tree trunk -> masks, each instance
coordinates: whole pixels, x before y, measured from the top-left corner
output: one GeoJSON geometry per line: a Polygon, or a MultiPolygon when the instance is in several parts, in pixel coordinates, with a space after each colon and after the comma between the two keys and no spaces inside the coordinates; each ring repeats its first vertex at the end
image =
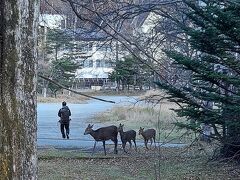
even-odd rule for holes
{"type": "Polygon", "coordinates": [[[37,48],[37,43],[38,13],[38,0],[0,0],[0,10],[1,14],[0,19],[0,179],[37,179],[36,138],[37,127],[36,118],[36,84],[37,48]]]}

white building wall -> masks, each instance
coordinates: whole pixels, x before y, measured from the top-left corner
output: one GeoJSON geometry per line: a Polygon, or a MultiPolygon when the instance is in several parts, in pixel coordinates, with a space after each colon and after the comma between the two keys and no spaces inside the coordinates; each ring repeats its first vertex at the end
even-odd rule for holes
{"type": "MultiPolygon", "coordinates": [[[[85,55],[86,56],[91,56],[84,61],[93,61],[92,62],[92,67],[83,67],[82,69],[78,69],[76,73],[76,78],[108,78],[109,72],[110,74],[113,70],[113,67],[106,67],[106,62],[108,61],[112,61],[113,63],[116,59],[116,56],[114,52],[111,52],[99,50],[96,48],[96,44],[94,45],[93,46],[92,51],[88,51],[85,55]],[[97,66],[97,62],[98,60],[101,61],[101,67],[99,67],[97,66]]],[[[83,61],[85,60],[81,60],[83,61]]]]}
{"type": "Polygon", "coordinates": [[[39,25],[45,27],[52,29],[61,29],[62,21],[65,21],[66,19],[67,18],[63,15],[55,14],[41,14],[39,17],[39,25]]]}

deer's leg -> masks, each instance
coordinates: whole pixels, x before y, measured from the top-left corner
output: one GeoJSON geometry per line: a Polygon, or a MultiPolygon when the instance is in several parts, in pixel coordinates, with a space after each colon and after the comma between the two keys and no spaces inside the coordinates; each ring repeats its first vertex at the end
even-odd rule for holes
{"type": "Polygon", "coordinates": [[[93,156],[93,152],[94,153],[97,141],[95,141],[92,153],[93,156]]]}
{"type": "Polygon", "coordinates": [[[146,140],[144,141],[146,149],[148,149],[147,145],[148,141],[149,140],[146,140]]]}
{"type": "Polygon", "coordinates": [[[117,149],[117,145],[118,143],[117,136],[114,141],[114,145],[115,145],[114,149],[114,153],[117,154],[118,153],[117,149]]]}
{"type": "Polygon", "coordinates": [[[135,145],[135,149],[137,152],[136,142],[134,138],[133,141],[135,145]]]}
{"type": "Polygon", "coordinates": [[[132,146],[131,139],[130,141],[129,139],[130,148],[131,150],[132,146]]]}
{"type": "Polygon", "coordinates": [[[122,146],[125,153],[127,153],[125,149],[126,143],[127,142],[122,142],[122,146]]]}
{"type": "Polygon", "coordinates": [[[105,142],[106,141],[103,141],[104,153],[106,155],[105,142]]]}
{"type": "Polygon", "coordinates": [[[156,149],[156,144],[155,135],[153,138],[155,146],[156,149]]]}
{"type": "Polygon", "coordinates": [[[150,144],[151,142],[150,147],[152,146],[152,142],[153,142],[152,138],[150,138],[150,144]]]}

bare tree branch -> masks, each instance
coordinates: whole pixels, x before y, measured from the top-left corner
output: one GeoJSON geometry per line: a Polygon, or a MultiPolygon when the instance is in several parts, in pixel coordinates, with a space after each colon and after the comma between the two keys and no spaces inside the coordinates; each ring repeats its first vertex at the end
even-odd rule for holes
{"type": "Polygon", "coordinates": [[[37,76],[42,77],[40,78],[44,79],[62,88],[72,92],[76,94],[80,94],[79,95],[87,97],[93,99],[105,102],[112,103],[116,103],[113,101],[105,100],[103,99],[88,95],[82,93],[68,88],[67,87],[62,85],[63,84],[60,84],[57,82],[44,76],[40,75],[37,76]]]}

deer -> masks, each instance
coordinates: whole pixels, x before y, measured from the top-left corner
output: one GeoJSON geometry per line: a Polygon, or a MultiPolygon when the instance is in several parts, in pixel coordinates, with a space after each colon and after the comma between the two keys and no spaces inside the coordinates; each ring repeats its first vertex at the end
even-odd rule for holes
{"type": "Polygon", "coordinates": [[[102,141],[103,143],[104,150],[104,154],[106,155],[105,142],[106,141],[111,139],[114,143],[115,147],[114,148],[114,153],[117,154],[117,146],[118,140],[117,138],[118,134],[117,127],[113,125],[112,126],[102,127],[96,130],[93,130],[93,125],[88,124],[87,128],[85,130],[84,135],[90,134],[93,138],[94,138],[95,142],[92,153],[92,155],[95,149],[97,141],[102,141]]]}
{"type": "Polygon", "coordinates": [[[146,129],[144,132],[144,128],[140,127],[139,131],[139,135],[142,135],[143,136],[146,149],[148,149],[147,144],[150,139],[151,142],[151,146],[152,144],[152,142],[153,140],[156,148],[155,136],[156,138],[156,130],[154,129],[146,129]]]}
{"type": "Polygon", "coordinates": [[[121,139],[122,143],[122,146],[125,153],[127,153],[127,151],[125,149],[126,144],[128,141],[130,145],[130,149],[132,146],[131,139],[134,143],[135,145],[135,149],[137,152],[136,141],[136,131],[132,130],[131,130],[124,132],[123,129],[124,124],[121,124],[120,122],[118,129],[117,129],[120,134],[121,139]]]}

